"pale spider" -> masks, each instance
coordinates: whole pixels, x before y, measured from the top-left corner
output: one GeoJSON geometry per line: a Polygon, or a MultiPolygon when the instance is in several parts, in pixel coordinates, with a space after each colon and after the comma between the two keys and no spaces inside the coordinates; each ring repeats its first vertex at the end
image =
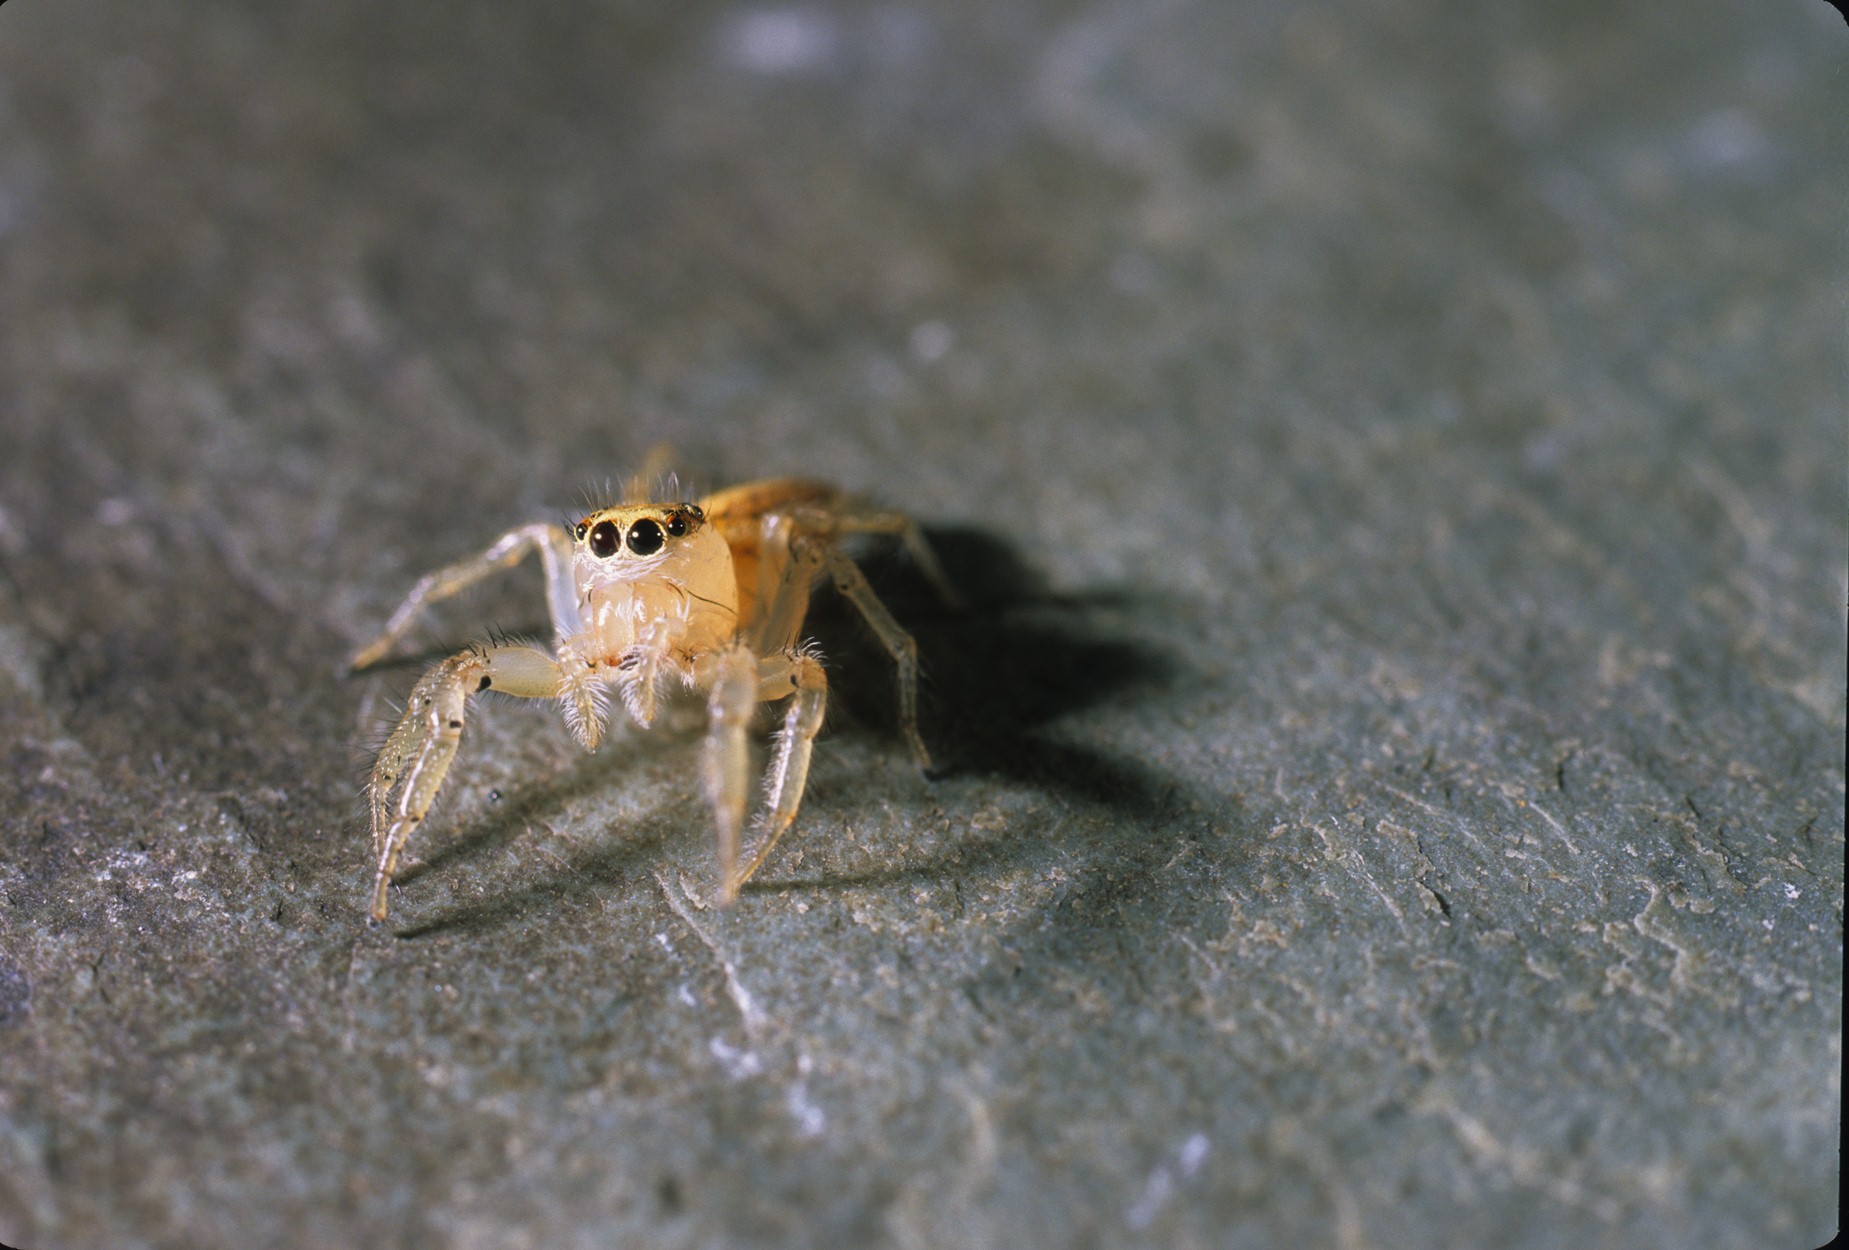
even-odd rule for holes
{"type": "Polygon", "coordinates": [[[379,635],[350,660],[356,671],[378,662],[410,631],[422,609],[537,551],[543,566],[554,639],[552,650],[507,641],[473,646],[434,666],[412,690],[402,718],[379,752],[368,786],[376,865],[370,916],[384,922],[392,878],[407,838],[428,814],[458,749],[468,699],[480,691],[557,700],[571,732],[592,751],[604,733],[610,687],[616,687],[631,718],[645,728],[654,720],[662,684],[671,678],[706,694],[710,720],[704,746],[704,782],[715,820],[719,904],[729,905],[793,823],[805,789],[813,742],[822,724],[828,684],[816,649],[799,641],[813,586],[824,572],[865,619],[898,666],[900,728],[920,769],[929,771],[931,760],[916,725],[916,648],[839,543],[857,532],[897,535],[949,604],[957,599],[915,522],[904,514],[875,508],[835,488],[792,478],[742,484],[688,503],[629,503],[594,510],[570,528],[542,522],[510,530],[482,552],[422,577],[379,635]],[[760,844],[742,869],[737,864],[750,784],[746,730],[757,704],[790,698],[765,779],[766,805],[757,829],[760,844]]]}

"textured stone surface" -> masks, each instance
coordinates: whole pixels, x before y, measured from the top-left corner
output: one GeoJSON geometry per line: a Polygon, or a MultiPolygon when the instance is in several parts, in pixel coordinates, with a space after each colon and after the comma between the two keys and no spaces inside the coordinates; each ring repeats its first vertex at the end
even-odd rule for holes
{"type": "MultiPolygon", "coordinates": [[[[24,1247],[807,1245],[1812,1246],[1835,1225],[1842,1013],[1845,481],[1844,25],[1822,4],[1111,4],[187,4],[21,0],[0,9],[0,1241],[24,1247]],[[870,491],[925,518],[975,607],[946,615],[896,560],[873,563],[931,666],[929,735],[951,767],[926,783],[892,735],[888,671],[839,611],[817,619],[840,695],[799,833],[729,915],[697,907],[711,867],[688,727],[621,736],[586,758],[547,708],[488,703],[381,932],[362,923],[369,866],[357,798],[367,745],[420,661],[350,679],[340,665],[420,573],[629,470],[660,440],[705,482],[799,470],[870,491]]],[[[527,570],[441,614],[421,662],[480,631],[544,620],[527,570]]]]}

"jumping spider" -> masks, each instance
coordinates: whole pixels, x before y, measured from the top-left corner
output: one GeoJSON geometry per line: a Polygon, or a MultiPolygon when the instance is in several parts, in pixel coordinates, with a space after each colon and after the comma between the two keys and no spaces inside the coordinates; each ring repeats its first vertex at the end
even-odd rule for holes
{"type": "Polygon", "coordinates": [[[815,647],[799,642],[813,587],[824,572],[863,616],[898,667],[900,726],[918,766],[928,771],[931,759],[916,726],[916,648],[839,544],[857,532],[896,535],[949,603],[956,598],[916,523],[902,513],[880,510],[832,487],[792,478],[736,485],[695,502],[622,504],[593,511],[570,528],[541,522],[510,530],[481,553],[423,576],[380,634],[350,660],[355,671],[379,662],[408,633],[422,609],[537,551],[543,565],[554,640],[552,649],[507,642],[473,646],[435,666],[418,682],[373,768],[369,786],[375,874],[370,916],[383,923],[393,874],[408,837],[428,814],[456,753],[470,696],[488,690],[523,698],[557,699],[571,732],[590,751],[603,736],[612,686],[637,725],[651,725],[663,682],[671,677],[706,694],[710,721],[704,744],[704,783],[715,817],[720,905],[728,905],[765,860],[797,815],[826,701],[827,681],[815,647]],[[749,785],[746,729],[758,703],[790,699],[767,775],[756,853],[738,867],[749,785]]]}

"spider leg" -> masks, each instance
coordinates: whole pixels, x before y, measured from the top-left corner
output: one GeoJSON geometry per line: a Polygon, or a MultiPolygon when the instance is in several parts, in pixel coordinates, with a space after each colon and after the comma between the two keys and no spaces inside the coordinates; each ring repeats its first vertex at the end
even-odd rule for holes
{"type": "Polygon", "coordinates": [[[727,649],[708,654],[697,667],[696,679],[709,690],[709,726],[703,753],[705,787],[714,813],[721,905],[730,902],[749,789],[749,756],[746,730],[759,699],[758,661],[746,645],[736,644],[727,649]]]}
{"type": "Polygon", "coordinates": [[[820,548],[822,558],[838,590],[860,612],[896,664],[899,691],[901,731],[921,771],[929,773],[932,767],[930,756],[917,726],[917,650],[915,640],[898,623],[877,596],[856,563],[832,544],[823,544],[820,548]]]}
{"type": "Polygon", "coordinates": [[[952,584],[916,521],[903,512],[875,510],[848,511],[835,520],[834,528],[837,533],[870,533],[896,535],[912,560],[933,587],[946,607],[959,610],[966,606],[961,595],[952,584]]]}
{"type": "Polygon", "coordinates": [[[813,743],[823,723],[827,697],[827,678],[820,660],[809,650],[789,650],[759,662],[759,699],[769,702],[793,694],[777,739],[773,761],[765,776],[767,806],[760,822],[761,844],[736,877],[722,878],[721,903],[730,904],[740,887],[758,871],[794,820],[806,788],[813,743]]]}
{"type": "Polygon", "coordinates": [[[534,523],[507,532],[484,551],[422,576],[390,619],[381,633],[353,655],[349,666],[355,670],[367,668],[385,657],[410,631],[421,611],[428,605],[449,598],[500,569],[514,567],[530,551],[537,550],[541,557],[546,581],[548,606],[555,637],[564,637],[579,631],[580,621],[572,569],[572,542],[566,531],[556,524],[534,523]]]}
{"type": "Polygon", "coordinates": [[[763,517],[757,565],[759,580],[757,600],[760,609],[751,639],[756,653],[769,656],[795,645],[808,607],[812,587],[823,566],[822,548],[825,543],[802,530],[798,519],[787,514],[771,513],[763,517]]]}
{"type": "Polygon", "coordinates": [[[459,746],[469,696],[489,688],[519,697],[550,698],[560,693],[562,676],[556,663],[545,652],[530,646],[505,645],[468,649],[435,666],[414,687],[403,717],[380,752],[371,776],[369,791],[374,852],[377,862],[371,906],[372,920],[383,923],[387,915],[389,886],[408,836],[427,817],[459,746]]]}

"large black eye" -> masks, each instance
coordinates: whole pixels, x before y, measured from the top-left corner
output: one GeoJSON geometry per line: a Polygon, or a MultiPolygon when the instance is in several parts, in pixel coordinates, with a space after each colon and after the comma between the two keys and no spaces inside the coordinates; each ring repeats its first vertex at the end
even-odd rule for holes
{"type": "Polygon", "coordinates": [[[601,558],[607,558],[616,552],[620,544],[620,538],[617,528],[611,521],[606,520],[598,523],[590,532],[590,547],[594,554],[601,558]]]}
{"type": "Polygon", "coordinates": [[[648,556],[659,550],[663,546],[664,538],[661,526],[653,520],[643,519],[634,523],[629,530],[627,541],[629,549],[638,556],[648,556]]]}

